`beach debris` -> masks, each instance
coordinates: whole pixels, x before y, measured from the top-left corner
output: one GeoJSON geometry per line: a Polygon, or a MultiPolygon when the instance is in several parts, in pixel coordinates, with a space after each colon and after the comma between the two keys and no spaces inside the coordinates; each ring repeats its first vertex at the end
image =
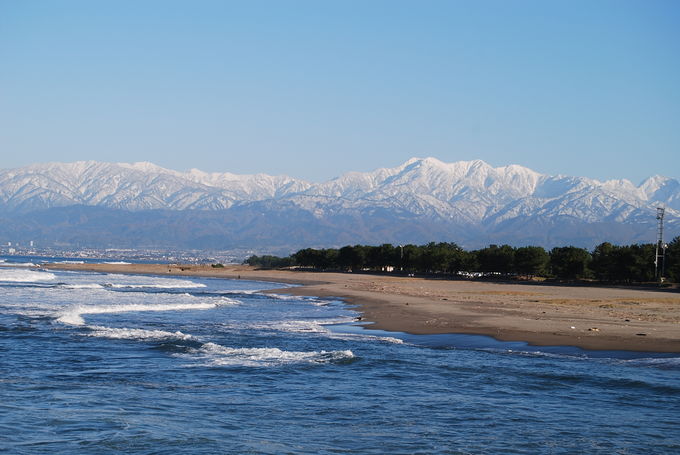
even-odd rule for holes
{"type": "Polygon", "coordinates": [[[640,336],[645,336],[648,334],[644,333],[638,333],[635,335],[640,336]]]}
{"type": "Polygon", "coordinates": [[[571,329],[576,329],[576,327],[575,326],[571,326],[571,329]]]}
{"type": "Polygon", "coordinates": [[[598,332],[600,331],[600,329],[596,327],[593,327],[588,329],[589,331],[598,332]]]}

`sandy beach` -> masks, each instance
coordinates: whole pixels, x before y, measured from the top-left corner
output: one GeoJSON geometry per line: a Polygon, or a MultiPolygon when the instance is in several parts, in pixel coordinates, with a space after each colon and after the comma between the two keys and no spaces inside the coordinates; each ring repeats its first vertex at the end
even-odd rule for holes
{"type": "Polygon", "coordinates": [[[134,264],[50,264],[46,268],[69,270],[87,270],[99,272],[210,277],[257,280],[296,284],[302,286],[275,290],[280,293],[341,298],[361,312],[363,321],[372,322],[369,328],[418,334],[458,333],[488,335],[503,341],[525,341],[535,345],[564,345],[592,349],[680,353],[680,292],[611,287],[571,286],[430,279],[363,274],[323,273],[275,270],[259,270],[246,266],[228,266],[221,268],[192,265],[134,264]]]}

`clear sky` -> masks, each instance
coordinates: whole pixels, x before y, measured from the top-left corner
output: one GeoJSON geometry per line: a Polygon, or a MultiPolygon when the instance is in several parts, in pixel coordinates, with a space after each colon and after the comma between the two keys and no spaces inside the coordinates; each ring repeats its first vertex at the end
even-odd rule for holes
{"type": "Polygon", "coordinates": [[[352,170],[362,171],[394,166],[413,156],[432,156],[446,161],[481,159],[495,166],[521,164],[543,173],[585,176],[601,179],[627,178],[636,183],[655,173],[680,178],[680,0],[640,0],[362,1],[191,1],[151,0],[69,1],[0,0],[0,168],[17,167],[36,162],[89,160],[112,161],[150,161],[171,169],[283,174],[319,182],[352,170]]]}

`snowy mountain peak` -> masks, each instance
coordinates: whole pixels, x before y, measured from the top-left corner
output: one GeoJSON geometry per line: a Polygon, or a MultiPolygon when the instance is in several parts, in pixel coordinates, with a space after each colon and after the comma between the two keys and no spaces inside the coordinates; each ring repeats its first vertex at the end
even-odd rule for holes
{"type": "Polygon", "coordinates": [[[662,176],[658,175],[654,175],[646,179],[641,183],[639,187],[645,194],[649,196],[655,193],[663,188],[667,186],[673,186],[678,184],[677,180],[662,176]]]}
{"type": "MultiPolygon", "coordinates": [[[[650,177],[637,187],[627,180],[599,181],[581,177],[544,175],[516,164],[496,168],[481,160],[461,161],[448,163],[429,157],[411,159],[398,166],[366,172],[350,172],[324,183],[312,183],[287,177],[262,174],[244,175],[191,170],[184,172],[166,169],[149,162],[107,163],[88,161],[36,164],[16,169],[0,170],[0,214],[10,214],[0,225],[0,231],[24,232],[27,226],[46,226],[41,210],[50,209],[56,214],[98,206],[98,214],[116,208],[116,223],[126,223],[118,217],[132,217],[123,231],[152,223],[148,243],[155,244],[159,231],[176,232],[174,236],[185,236],[200,231],[206,239],[199,244],[212,245],[217,238],[232,238],[238,231],[243,243],[300,237],[297,245],[351,243],[416,242],[440,239],[468,245],[484,245],[492,241],[531,244],[593,244],[598,238],[613,241],[646,241],[654,237],[656,207],[665,206],[669,236],[680,228],[680,181],[660,176],[650,177]],[[21,221],[14,229],[11,221],[35,213],[38,221],[21,221]],[[148,209],[164,210],[161,218],[156,214],[144,216],[148,209]],[[191,219],[192,229],[181,229],[191,219]],[[188,217],[185,210],[195,210],[188,217]]],[[[71,220],[90,219],[69,215],[49,225],[70,227],[71,220]]],[[[78,239],[93,232],[89,227],[82,233],[70,228],[62,234],[78,239]]],[[[118,241],[128,241],[124,234],[118,241]]],[[[109,228],[111,218],[103,224],[109,228]]]]}
{"type": "Polygon", "coordinates": [[[195,169],[185,172],[169,170],[148,162],[124,163],[105,163],[90,161],[67,163],[47,163],[0,171],[0,208],[7,212],[27,213],[42,209],[80,205],[139,211],[151,209],[215,211],[261,203],[268,207],[294,207],[316,219],[352,215],[366,222],[377,212],[422,220],[423,226],[444,224],[461,227],[475,231],[522,223],[545,223],[551,220],[576,220],[587,223],[646,223],[651,220],[656,206],[666,206],[668,220],[680,217],[680,183],[674,179],[658,176],[651,177],[637,187],[627,180],[610,180],[605,182],[579,177],[545,175],[516,164],[496,168],[481,160],[446,163],[432,157],[413,158],[393,168],[382,168],[369,172],[350,172],[327,182],[315,184],[285,176],[272,176],[264,174],[242,175],[230,173],[211,173],[195,169]]]}
{"type": "Polygon", "coordinates": [[[147,173],[168,174],[179,174],[175,171],[172,171],[161,167],[153,163],[146,161],[141,162],[127,163],[116,163],[116,165],[120,167],[134,170],[147,173]]]}

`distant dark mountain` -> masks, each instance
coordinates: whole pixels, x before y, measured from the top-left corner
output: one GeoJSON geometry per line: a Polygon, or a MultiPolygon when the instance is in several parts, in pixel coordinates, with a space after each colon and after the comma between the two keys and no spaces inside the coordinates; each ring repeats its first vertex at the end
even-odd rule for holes
{"type": "Polygon", "coordinates": [[[315,184],[281,176],[206,173],[196,170],[183,173],[161,168],[149,163],[121,164],[90,162],[40,164],[0,171],[0,243],[35,240],[41,244],[98,247],[251,248],[261,251],[285,251],[307,246],[335,246],[358,243],[421,243],[431,241],[453,241],[470,248],[496,243],[552,246],[570,244],[591,247],[605,240],[620,243],[651,242],[655,241],[656,207],[666,207],[667,238],[680,234],[680,183],[674,179],[655,175],[636,186],[625,179],[603,182],[580,177],[547,176],[517,165],[495,168],[481,161],[446,163],[428,158],[410,160],[400,166],[366,173],[350,173],[325,183],[315,184]]]}

